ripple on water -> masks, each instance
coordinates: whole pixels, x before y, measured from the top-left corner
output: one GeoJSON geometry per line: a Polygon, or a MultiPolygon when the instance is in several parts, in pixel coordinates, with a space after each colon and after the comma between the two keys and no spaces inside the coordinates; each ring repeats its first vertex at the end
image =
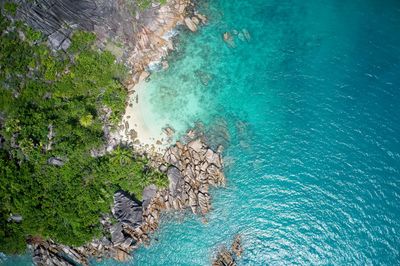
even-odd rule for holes
{"type": "MultiPolygon", "coordinates": [[[[203,225],[200,218],[189,213],[165,216],[149,247],[140,248],[135,254],[131,265],[209,265],[216,248],[222,244],[228,244],[236,233],[241,233],[245,250],[239,265],[333,264],[338,265],[400,265],[400,259],[400,145],[399,141],[400,131],[399,101],[400,97],[400,3],[396,1],[356,1],[329,0],[325,1],[269,0],[237,1],[217,0],[203,3],[203,12],[209,15],[209,24],[198,33],[190,35],[184,33],[177,48],[179,52],[172,56],[169,70],[154,74],[147,86],[143,100],[148,107],[147,119],[151,128],[158,130],[168,122],[181,133],[200,120],[212,145],[222,142],[226,146],[225,158],[228,183],[226,188],[212,190],[213,210],[207,215],[208,223],[203,225]],[[235,36],[236,49],[229,48],[222,40],[222,33],[235,30],[249,30],[252,38],[248,43],[235,36]]],[[[108,261],[101,265],[116,265],[108,261]]]]}

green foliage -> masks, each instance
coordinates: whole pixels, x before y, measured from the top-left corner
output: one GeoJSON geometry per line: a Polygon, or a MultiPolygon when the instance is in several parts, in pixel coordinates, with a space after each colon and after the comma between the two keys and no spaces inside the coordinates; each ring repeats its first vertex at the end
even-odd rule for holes
{"type": "Polygon", "coordinates": [[[77,53],[75,52],[85,51],[89,49],[93,44],[96,39],[96,35],[93,33],[81,31],[76,31],[73,36],[72,39],[72,44],[69,49],[72,52],[77,53]]]}
{"type": "Polygon", "coordinates": [[[92,150],[104,145],[102,126],[102,113],[105,107],[111,111],[111,121],[116,126],[123,114],[127,92],[121,84],[125,74],[123,66],[116,64],[113,56],[107,52],[95,51],[92,47],[95,37],[92,33],[78,32],[74,35],[69,54],[62,53],[54,54],[43,44],[37,43],[42,36],[27,33],[27,28],[20,25],[15,30],[23,30],[27,40],[22,40],[17,32],[5,30],[12,26],[4,17],[0,16],[0,165],[0,250],[10,254],[25,251],[25,241],[28,236],[50,238],[67,245],[80,245],[103,232],[99,222],[100,213],[109,212],[113,194],[118,189],[126,190],[140,199],[143,188],[152,182],[161,187],[167,185],[166,176],[149,168],[147,161],[133,157],[132,150],[122,147],[118,148],[111,154],[96,158],[90,156],[92,150]],[[7,221],[11,214],[21,214],[24,220],[19,223],[7,221]],[[63,163],[62,167],[48,163],[51,158],[59,158],[63,163]]]}
{"type": "Polygon", "coordinates": [[[11,2],[8,2],[4,3],[4,10],[8,12],[9,14],[14,15],[15,15],[18,7],[18,4],[11,2]]]}

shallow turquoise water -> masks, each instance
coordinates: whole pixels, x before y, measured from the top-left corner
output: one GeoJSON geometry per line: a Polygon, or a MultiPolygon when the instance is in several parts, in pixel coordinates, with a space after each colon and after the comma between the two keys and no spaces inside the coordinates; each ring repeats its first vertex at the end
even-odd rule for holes
{"type": "Polygon", "coordinates": [[[221,127],[226,124],[231,138],[226,152],[228,187],[213,191],[213,211],[208,215],[209,224],[203,224],[200,218],[189,215],[166,218],[152,245],[137,252],[131,265],[209,265],[214,250],[222,243],[230,243],[235,234],[242,233],[245,251],[239,265],[316,264],[357,265],[373,264],[392,265],[400,264],[400,114],[400,1],[273,1],[269,0],[243,1],[216,0],[210,3],[205,12],[210,16],[210,25],[194,36],[184,36],[179,53],[174,55],[170,70],[154,75],[146,92],[155,125],[165,120],[179,128],[198,119],[204,122],[214,142],[221,140],[221,127]],[[222,32],[246,28],[252,37],[249,43],[235,37],[236,48],[230,48],[222,41],[222,32]],[[187,107],[188,103],[196,104],[193,112],[187,107]],[[186,106],[185,112],[180,112],[182,104],[186,106]]]}
{"type": "MultiPolygon", "coordinates": [[[[228,183],[226,188],[213,190],[213,210],[207,215],[208,223],[203,225],[200,218],[189,214],[165,214],[160,230],[154,235],[151,245],[135,252],[131,265],[209,265],[216,248],[225,243],[230,243],[236,233],[242,234],[245,251],[239,265],[333,264],[338,265],[400,265],[400,1],[370,1],[313,0],[308,1],[248,0],[236,1],[216,0],[201,6],[210,19],[209,25],[196,34],[182,34],[178,51],[171,56],[170,69],[152,76],[142,100],[148,102],[148,120],[151,127],[156,128],[168,123],[182,132],[196,121],[203,121],[211,143],[223,142],[229,144],[225,150],[226,172],[228,183]],[[236,48],[229,48],[222,40],[222,32],[247,29],[251,36],[251,41],[242,40],[235,35],[236,48]]],[[[119,265],[111,260],[100,265],[119,265]]]]}

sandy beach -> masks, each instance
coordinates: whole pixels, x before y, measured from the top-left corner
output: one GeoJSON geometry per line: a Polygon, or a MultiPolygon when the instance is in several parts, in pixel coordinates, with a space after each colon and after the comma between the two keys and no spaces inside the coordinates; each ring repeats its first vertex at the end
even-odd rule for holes
{"type": "Polygon", "coordinates": [[[154,125],[151,121],[150,115],[152,111],[149,103],[145,101],[143,96],[146,89],[146,81],[143,80],[133,87],[132,92],[129,96],[128,104],[122,122],[120,129],[121,140],[126,141],[133,144],[133,146],[153,150],[160,153],[164,152],[171,143],[171,138],[162,130],[168,125],[154,125]]]}

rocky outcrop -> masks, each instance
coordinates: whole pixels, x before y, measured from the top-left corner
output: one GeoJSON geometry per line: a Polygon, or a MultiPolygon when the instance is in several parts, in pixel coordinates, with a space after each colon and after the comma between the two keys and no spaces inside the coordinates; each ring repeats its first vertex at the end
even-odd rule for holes
{"type": "MultiPolygon", "coordinates": [[[[177,33],[175,30],[178,25],[183,25],[193,32],[197,31],[201,24],[205,24],[207,20],[205,16],[195,11],[195,5],[194,1],[186,0],[168,0],[167,4],[159,6],[152,14],[152,19],[145,20],[137,30],[133,47],[130,51],[127,59],[127,63],[132,66],[132,78],[128,87],[128,91],[132,91],[133,86],[137,83],[147,78],[152,71],[168,68],[168,64],[165,59],[169,52],[174,50],[174,46],[173,38],[177,33]]],[[[170,135],[171,131],[166,134],[170,135]]]]}
{"type": "Polygon", "coordinates": [[[175,146],[168,149],[164,155],[164,159],[168,164],[172,165],[167,172],[170,182],[170,189],[169,194],[165,196],[165,203],[167,208],[177,209],[181,209],[189,206],[194,213],[199,213],[204,214],[208,212],[210,208],[210,196],[208,190],[210,185],[215,186],[220,186],[225,184],[225,178],[222,171],[222,159],[220,154],[213,151],[198,138],[183,146],[179,141],[175,146]]]}
{"type": "Polygon", "coordinates": [[[240,235],[237,235],[234,239],[234,240],[231,246],[231,249],[229,250],[224,246],[221,247],[216,255],[216,258],[212,261],[212,266],[233,266],[237,265],[237,261],[241,256],[243,249],[241,245],[241,239],[240,235]]]}
{"type": "Polygon", "coordinates": [[[231,248],[232,252],[237,256],[235,257],[240,257],[243,252],[243,248],[241,244],[241,237],[242,236],[238,235],[234,238],[233,244],[232,242],[231,248]]]}
{"type": "Polygon", "coordinates": [[[155,191],[149,188],[143,194],[144,201],[143,204],[145,207],[143,211],[143,223],[139,226],[135,228],[128,224],[124,224],[124,233],[128,235],[138,243],[148,243],[150,233],[157,229],[159,222],[161,212],[171,210],[181,210],[189,207],[195,213],[199,213],[205,215],[211,208],[210,196],[208,191],[210,185],[215,186],[221,186],[225,184],[225,178],[222,169],[223,162],[220,154],[211,150],[202,140],[198,139],[184,145],[178,142],[167,150],[164,155],[164,163],[170,165],[167,171],[167,175],[170,182],[168,189],[155,191]],[[148,199],[144,194],[153,194],[150,201],[147,203],[148,199]]]}
{"type": "Polygon", "coordinates": [[[35,265],[44,266],[73,266],[77,264],[84,265],[89,265],[88,257],[82,253],[78,250],[64,245],[57,244],[50,240],[44,241],[39,240],[35,240],[32,245],[34,250],[33,255],[33,261],[35,265]]]}
{"type": "Polygon", "coordinates": [[[195,139],[186,144],[178,142],[167,150],[159,163],[164,166],[169,182],[169,188],[160,190],[154,185],[150,185],[144,188],[142,202],[138,202],[130,195],[123,191],[117,191],[114,195],[114,202],[112,213],[116,221],[113,225],[110,217],[106,215],[101,220],[104,230],[109,232],[110,238],[104,237],[93,241],[81,247],[71,247],[57,244],[50,240],[33,240],[31,246],[34,251],[34,264],[39,265],[88,265],[89,258],[101,259],[106,258],[111,258],[121,261],[125,261],[131,258],[131,253],[141,244],[149,243],[151,233],[158,228],[161,212],[166,211],[189,209],[198,214],[204,215],[211,209],[211,197],[209,193],[209,186],[221,186],[225,184],[221,154],[212,150],[200,139],[195,139]]]}
{"type": "Polygon", "coordinates": [[[132,79],[130,85],[146,79],[149,74],[150,65],[158,65],[162,68],[168,64],[162,62],[169,51],[174,49],[174,45],[171,39],[175,34],[171,31],[179,25],[186,25],[191,31],[196,31],[200,24],[205,24],[207,20],[205,16],[196,12],[194,0],[169,0],[162,4],[153,4],[145,9],[138,7],[135,1],[83,0],[45,0],[41,1],[21,0],[14,0],[18,5],[15,19],[24,21],[32,27],[42,32],[48,39],[48,43],[53,50],[67,49],[71,43],[71,37],[74,30],[79,29],[95,32],[97,36],[97,44],[100,49],[109,50],[121,61],[131,66],[132,79]]]}
{"type": "Polygon", "coordinates": [[[224,247],[218,252],[216,259],[212,262],[212,266],[235,266],[236,264],[235,260],[232,253],[224,247]]]}
{"type": "Polygon", "coordinates": [[[129,196],[125,191],[119,191],[114,194],[114,206],[112,209],[113,216],[120,222],[131,223],[133,226],[140,225],[142,221],[142,206],[141,206],[129,196]]]}

